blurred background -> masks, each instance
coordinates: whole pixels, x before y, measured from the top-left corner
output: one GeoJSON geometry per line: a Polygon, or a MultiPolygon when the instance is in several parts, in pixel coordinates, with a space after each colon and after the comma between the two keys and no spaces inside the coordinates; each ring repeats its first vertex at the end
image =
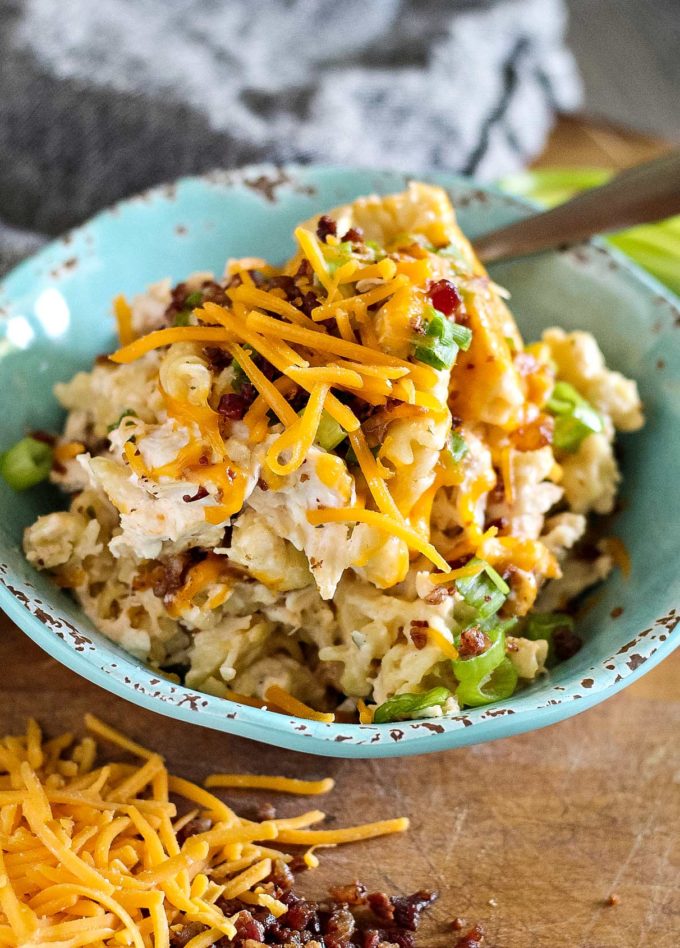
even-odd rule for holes
{"type": "Polygon", "coordinates": [[[123,196],[179,175],[258,161],[319,161],[420,170],[443,168],[497,181],[538,161],[543,165],[622,167],[655,154],[680,137],[680,0],[357,0],[95,0],[0,0],[0,265],[5,268],[55,234],[123,196]]]}

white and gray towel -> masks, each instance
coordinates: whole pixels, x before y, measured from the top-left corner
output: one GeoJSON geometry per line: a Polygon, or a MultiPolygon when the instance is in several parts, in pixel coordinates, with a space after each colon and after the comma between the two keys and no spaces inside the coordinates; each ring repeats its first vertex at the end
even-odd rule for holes
{"type": "Polygon", "coordinates": [[[489,179],[520,167],[541,150],[556,110],[575,107],[581,90],[573,61],[564,44],[565,14],[562,0],[58,0],[0,0],[0,266],[5,268],[35,247],[44,235],[58,233],[120,197],[176,176],[256,161],[315,161],[422,171],[429,168],[453,170],[489,179]]]}

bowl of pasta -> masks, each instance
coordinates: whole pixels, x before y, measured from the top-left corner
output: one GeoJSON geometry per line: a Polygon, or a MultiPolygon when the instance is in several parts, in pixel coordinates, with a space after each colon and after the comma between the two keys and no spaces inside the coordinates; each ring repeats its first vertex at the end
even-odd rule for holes
{"type": "Polygon", "coordinates": [[[12,407],[0,420],[0,606],[55,659],[122,697],[163,714],[297,750],[336,756],[373,757],[421,753],[483,741],[548,725],[588,708],[634,680],[672,651],[680,581],[673,567],[680,527],[671,473],[680,462],[674,395],[680,360],[677,302],[618,253],[594,243],[484,270],[469,239],[532,211],[525,202],[446,174],[418,176],[353,169],[259,166],[180,181],[119,203],[14,269],[2,284],[3,335],[0,377],[12,407]]]}

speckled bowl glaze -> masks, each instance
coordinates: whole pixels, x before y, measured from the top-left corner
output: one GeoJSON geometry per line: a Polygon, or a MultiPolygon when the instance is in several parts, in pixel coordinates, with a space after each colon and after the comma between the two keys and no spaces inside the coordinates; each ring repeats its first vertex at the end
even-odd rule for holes
{"type": "MultiPolygon", "coordinates": [[[[525,338],[536,338],[549,324],[594,331],[610,364],[639,381],[649,421],[642,432],[621,439],[624,508],[612,527],[630,551],[633,571],[627,581],[618,571],[599,589],[579,626],[586,643],[576,656],[507,701],[445,719],[378,725],[321,724],[250,708],[175,685],[159,677],[97,632],[72,599],[26,563],[21,550],[22,529],[40,515],[63,503],[49,486],[18,495],[0,484],[0,604],[13,620],[48,653],[81,675],[125,699],[168,716],[299,751],[343,757],[380,757],[423,753],[477,743],[539,728],[576,714],[619,691],[669,654],[678,642],[680,501],[676,485],[680,461],[680,316],[677,302],[620,256],[596,243],[568,251],[498,266],[492,275],[513,293],[512,307],[525,338]]],[[[164,276],[178,281],[194,269],[221,271],[227,256],[255,255],[282,261],[293,249],[291,235],[294,224],[314,213],[370,192],[387,193],[403,188],[410,175],[336,168],[275,168],[258,166],[231,173],[217,173],[159,188],[119,204],[49,246],[14,270],[1,287],[0,389],[7,405],[0,418],[0,447],[9,445],[29,428],[58,428],[62,415],[52,395],[53,383],[91,365],[94,356],[115,346],[109,301],[119,292],[134,294],[164,276]]],[[[418,176],[448,188],[465,231],[472,236],[531,212],[525,203],[450,175],[418,176]]]]}

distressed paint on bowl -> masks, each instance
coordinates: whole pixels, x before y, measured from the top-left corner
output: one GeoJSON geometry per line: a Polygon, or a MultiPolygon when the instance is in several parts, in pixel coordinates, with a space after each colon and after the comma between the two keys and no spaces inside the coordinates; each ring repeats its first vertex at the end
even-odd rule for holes
{"type": "MultiPolygon", "coordinates": [[[[296,750],[331,756],[376,757],[413,754],[472,744],[542,727],[580,712],[620,690],[669,654],[677,643],[680,602],[679,546],[680,522],[676,473],[680,468],[680,312],[676,300],[619,255],[595,242],[566,252],[498,265],[492,275],[512,291],[514,312],[524,336],[535,339],[548,324],[594,331],[611,366],[639,380],[648,418],[644,431],[623,438],[623,510],[613,526],[632,554],[632,575],[627,581],[617,572],[599,590],[579,627],[586,644],[576,656],[507,701],[444,719],[380,725],[321,724],[250,708],[175,685],[155,674],[97,632],[72,599],[26,563],[20,546],[23,527],[61,502],[48,485],[20,495],[0,484],[0,604],[13,620],[46,651],[82,676],[139,705],[179,719],[296,750]]],[[[386,193],[401,189],[411,176],[363,170],[258,166],[179,181],[124,201],[49,246],[14,270],[0,287],[0,388],[11,406],[0,417],[0,446],[7,446],[29,429],[58,427],[62,414],[51,393],[53,383],[91,365],[94,356],[115,345],[109,302],[116,293],[134,294],[164,276],[177,281],[194,269],[221,271],[227,256],[255,255],[282,261],[292,252],[292,226],[313,213],[370,192],[386,193]]],[[[527,204],[444,173],[418,176],[448,188],[465,231],[472,236],[531,212],[527,204]]]]}

